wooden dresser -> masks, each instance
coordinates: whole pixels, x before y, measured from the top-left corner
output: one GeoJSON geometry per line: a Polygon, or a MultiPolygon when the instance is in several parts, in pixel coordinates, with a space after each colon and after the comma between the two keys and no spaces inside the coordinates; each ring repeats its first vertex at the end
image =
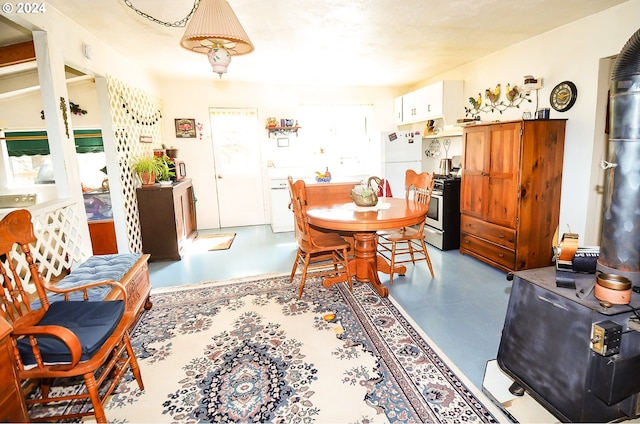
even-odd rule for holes
{"type": "Polygon", "coordinates": [[[187,241],[197,236],[196,225],[195,203],[192,183],[190,179],[185,180],[166,187],[157,185],[149,187],[141,187],[136,190],[138,205],[143,248],[143,252],[151,255],[150,260],[180,260],[187,241]]]}
{"type": "Polygon", "coordinates": [[[460,252],[477,258],[507,272],[547,266],[552,263],[554,235],[559,223],[560,200],[564,150],[565,120],[524,120],[466,126],[463,135],[463,153],[461,191],[461,229],[460,252]]]}
{"type": "Polygon", "coordinates": [[[12,330],[11,326],[7,321],[0,317],[0,418],[0,422],[28,422],[29,420],[19,382],[16,377],[15,362],[11,342],[9,335],[12,330]]]}

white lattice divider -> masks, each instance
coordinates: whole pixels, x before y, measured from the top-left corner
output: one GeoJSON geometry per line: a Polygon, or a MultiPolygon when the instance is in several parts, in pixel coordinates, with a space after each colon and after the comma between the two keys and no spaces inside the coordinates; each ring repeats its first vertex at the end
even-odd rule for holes
{"type": "Polygon", "coordinates": [[[142,252],[142,243],[136,194],[136,189],[139,185],[138,177],[132,173],[130,167],[131,159],[141,155],[152,156],[154,148],[161,148],[162,143],[160,102],[144,91],[132,87],[112,77],[107,77],[107,83],[113,126],[115,130],[115,135],[119,172],[121,178],[129,248],[131,252],[142,252]],[[154,142],[148,143],[140,142],[142,136],[148,137],[154,142]]]}
{"type": "MultiPolygon", "coordinates": [[[[87,219],[83,203],[69,203],[62,204],[52,209],[44,209],[36,213],[32,213],[33,228],[36,241],[31,248],[34,259],[38,264],[38,269],[46,281],[50,281],[52,277],[57,277],[65,270],[71,269],[73,263],[82,263],[87,259],[87,255],[82,252],[82,234],[78,230],[81,220],[87,219]]],[[[13,255],[17,258],[16,271],[23,278],[23,283],[29,279],[28,266],[22,255],[13,255]]],[[[19,248],[16,243],[14,250],[19,248]]],[[[25,286],[26,290],[31,288],[25,286]]]]}
{"type": "Polygon", "coordinates": [[[37,240],[33,250],[34,259],[40,263],[40,271],[48,282],[52,275],[59,276],[64,269],[70,269],[73,263],[83,263],[87,258],[81,248],[82,244],[80,243],[82,235],[78,230],[81,220],[86,220],[86,212],[82,203],[75,203],[70,205],[33,217],[34,232],[37,240]]]}
{"type": "MultiPolygon", "coordinates": [[[[147,93],[129,86],[118,80],[108,77],[107,81],[111,113],[115,135],[120,178],[122,182],[129,247],[131,252],[142,252],[142,246],[136,194],[136,189],[139,183],[130,168],[131,158],[142,155],[153,155],[153,149],[162,146],[160,102],[147,93]],[[150,137],[154,143],[140,143],[141,136],[150,137]]],[[[73,203],[69,201],[61,201],[50,207],[35,208],[32,212],[32,220],[37,241],[32,248],[34,259],[39,265],[39,271],[47,282],[53,277],[58,277],[65,270],[71,269],[73,265],[83,263],[88,257],[82,250],[82,233],[78,230],[81,220],[87,219],[83,203],[73,203]]],[[[16,270],[22,278],[28,279],[29,273],[27,263],[23,260],[16,263],[16,270]]]]}

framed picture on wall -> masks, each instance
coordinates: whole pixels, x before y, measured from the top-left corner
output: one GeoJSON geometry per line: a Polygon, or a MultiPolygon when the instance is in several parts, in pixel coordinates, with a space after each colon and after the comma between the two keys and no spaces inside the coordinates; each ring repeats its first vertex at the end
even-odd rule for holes
{"type": "Polygon", "coordinates": [[[176,137],[181,138],[196,138],[196,124],[195,119],[187,119],[183,118],[181,119],[175,119],[175,123],[176,137]]]}

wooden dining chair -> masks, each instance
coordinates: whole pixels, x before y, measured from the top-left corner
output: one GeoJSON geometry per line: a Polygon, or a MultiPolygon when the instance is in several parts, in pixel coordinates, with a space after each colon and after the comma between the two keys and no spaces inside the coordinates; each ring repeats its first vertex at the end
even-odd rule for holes
{"type": "MultiPolygon", "coordinates": [[[[410,262],[414,264],[420,260],[426,260],[432,277],[434,276],[431,260],[428,253],[424,234],[425,219],[417,226],[416,226],[376,232],[378,240],[377,247],[378,254],[386,258],[390,263],[391,270],[389,284],[393,283],[393,269],[395,265],[410,262]]],[[[409,201],[422,202],[428,210],[435,181],[433,173],[424,172],[419,174],[409,168],[405,176],[405,198],[409,201]]]]}
{"type": "Polygon", "coordinates": [[[32,421],[61,421],[93,415],[98,423],[107,423],[103,405],[128,369],[132,371],[140,390],[144,388],[138,363],[132,348],[127,330],[133,319],[133,312],[125,312],[126,289],[116,281],[104,281],[66,289],[57,289],[44,282],[31,251],[31,245],[36,243],[30,211],[18,210],[7,214],[0,222],[0,275],[2,287],[0,291],[0,315],[14,327],[10,334],[18,376],[32,421]],[[121,292],[121,299],[106,301],[88,301],[88,288],[109,285],[121,292]],[[77,384],[85,383],[76,390],[55,387],[61,382],[68,384],[71,377],[80,377],[77,384]],[[47,292],[62,293],[62,299],[50,303],[47,292]],[[81,291],[83,300],[69,300],[70,292],[81,291]],[[89,400],[89,408],[83,408],[89,400]],[[34,288],[35,294],[28,293],[34,288]]]}
{"type": "Polygon", "coordinates": [[[315,276],[343,276],[348,281],[350,290],[352,290],[352,281],[348,263],[348,254],[350,246],[348,241],[336,233],[311,233],[306,212],[307,203],[306,194],[306,184],[302,179],[294,182],[290,176],[287,181],[291,198],[291,207],[294,213],[295,227],[295,234],[298,247],[290,277],[290,282],[293,282],[298,266],[303,265],[298,292],[298,298],[301,298],[308,273],[312,272],[315,276]]]}

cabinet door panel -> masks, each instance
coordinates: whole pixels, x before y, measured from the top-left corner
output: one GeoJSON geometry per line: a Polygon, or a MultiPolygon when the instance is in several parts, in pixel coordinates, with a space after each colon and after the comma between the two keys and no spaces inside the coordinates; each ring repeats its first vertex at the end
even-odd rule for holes
{"type": "Polygon", "coordinates": [[[490,144],[489,152],[490,158],[488,170],[492,176],[495,175],[504,178],[510,178],[514,176],[519,164],[519,126],[511,124],[509,125],[501,125],[490,130],[490,144]]]}
{"type": "Polygon", "coordinates": [[[403,122],[403,98],[402,96],[394,99],[394,112],[395,116],[394,121],[397,124],[402,124],[403,122]]]}
{"type": "Polygon", "coordinates": [[[489,187],[486,193],[487,197],[485,215],[486,220],[493,223],[506,226],[511,228],[515,228],[515,221],[517,206],[517,199],[515,193],[515,188],[513,183],[510,179],[498,178],[489,178],[489,187]]]}
{"type": "Polygon", "coordinates": [[[187,237],[190,237],[191,235],[197,228],[194,205],[193,200],[194,199],[193,192],[193,186],[187,188],[184,196],[182,197],[184,213],[184,223],[185,233],[187,237]]]}
{"type": "Polygon", "coordinates": [[[426,119],[437,118],[443,115],[444,87],[444,82],[439,82],[428,86],[425,94],[426,100],[426,108],[424,116],[426,119]]]}
{"type": "Polygon", "coordinates": [[[520,144],[520,126],[516,124],[508,124],[494,126],[489,130],[490,135],[489,158],[488,180],[486,219],[490,222],[515,228],[516,222],[518,199],[517,193],[520,144]]]}
{"type": "Polygon", "coordinates": [[[488,142],[486,130],[482,129],[471,129],[465,132],[464,137],[463,164],[463,175],[461,183],[461,212],[480,217],[484,216],[484,210],[483,193],[486,189],[485,185],[487,184],[486,169],[488,166],[488,155],[485,153],[488,149],[488,142]]]}
{"type": "Polygon", "coordinates": [[[465,175],[461,184],[460,206],[461,212],[478,217],[484,217],[484,210],[483,187],[487,178],[480,175],[465,175]]]}
{"type": "Polygon", "coordinates": [[[175,193],[175,196],[173,200],[174,204],[175,218],[175,224],[178,246],[185,240],[186,236],[184,225],[184,215],[183,200],[184,192],[182,193],[175,193]]]}

